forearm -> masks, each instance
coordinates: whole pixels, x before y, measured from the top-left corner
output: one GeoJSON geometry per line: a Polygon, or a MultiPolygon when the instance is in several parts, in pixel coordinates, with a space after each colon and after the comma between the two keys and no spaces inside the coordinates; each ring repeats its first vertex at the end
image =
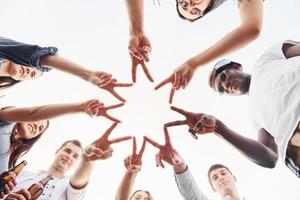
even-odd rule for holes
{"type": "Polygon", "coordinates": [[[276,153],[266,146],[259,142],[249,138],[243,136],[237,133],[230,129],[224,124],[221,121],[217,120],[216,131],[215,131],[218,136],[226,140],[241,152],[250,160],[259,165],[264,167],[271,168],[275,167],[278,157],[276,153]]]}
{"type": "Polygon", "coordinates": [[[204,193],[199,189],[197,184],[192,175],[187,168],[184,172],[180,173],[174,173],[175,179],[178,189],[180,192],[183,198],[183,199],[188,200],[208,200],[208,199],[204,193]]]}
{"type": "Polygon", "coordinates": [[[136,177],[138,172],[131,172],[127,170],[126,171],[120,184],[117,190],[116,196],[116,200],[129,200],[135,180],[136,177]]]}
{"type": "Polygon", "coordinates": [[[1,119],[8,122],[30,122],[34,121],[47,120],[68,114],[72,114],[82,112],[84,111],[84,104],[82,103],[68,103],[66,104],[53,104],[40,106],[24,108],[14,108],[4,109],[0,111],[0,119],[1,119]]]}
{"type": "Polygon", "coordinates": [[[74,188],[79,189],[80,189],[86,186],[90,178],[93,168],[93,162],[88,159],[87,157],[83,156],[83,157],[78,167],[73,175],[71,176],[70,181],[71,184],[74,188]]]}
{"type": "Polygon", "coordinates": [[[251,25],[247,24],[243,25],[242,25],[233,31],[228,34],[219,41],[212,46],[200,53],[193,57],[187,61],[193,68],[197,68],[205,65],[223,56],[236,51],[240,49],[245,46],[258,37],[260,31],[256,28],[251,25]]]}
{"type": "Polygon", "coordinates": [[[144,0],[125,0],[128,13],[129,17],[130,25],[130,34],[133,35],[134,35],[145,32],[144,31],[143,19],[144,5],[144,0]]]}
{"type": "Polygon", "coordinates": [[[71,74],[80,78],[87,81],[91,73],[91,70],[88,69],[65,58],[58,56],[53,56],[49,55],[51,56],[44,56],[41,60],[41,65],[46,66],[71,74]]]}

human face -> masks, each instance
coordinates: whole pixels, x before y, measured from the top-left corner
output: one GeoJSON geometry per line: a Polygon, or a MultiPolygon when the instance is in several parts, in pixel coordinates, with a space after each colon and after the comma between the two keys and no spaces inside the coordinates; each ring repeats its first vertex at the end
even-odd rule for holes
{"type": "Polygon", "coordinates": [[[215,90],[221,94],[225,93],[231,95],[241,95],[246,93],[248,89],[247,78],[248,80],[246,73],[240,70],[234,68],[230,68],[228,69],[223,71],[219,74],[217,76],[214,80],[214,84],[215,90]]]}
{"type": "Polygon", "coordinates": [[[222,196],[229,195],[236,191],[235,184],[236,179],[235,178],[226,168],[218,168],[213,170],[212,170],[209,175],[211,182],[213,190],[218,193],[222,196]]]}
{"type": "Polygon", "coordinates": [[[37,78],[42,75],[42,72],[32,67],[28,67],[11,63],[10,65],[9,74],[13,79],[21,81],[33,79],[37,78]]]}
{"type": "Polygon", "coordinates": [[[82,154],[82,149],[76,145],[71,142],[69,142],[56,152],[56,156],[55,158],[54,165],[60,172],[64,173],[70,169],[77,163],[80,158],[82,154]]]}
{"type": "Polygon", "coordinates": [[[49,122],[46,120],[43,121],[31,122],[18,123],[17,126],[17,132],[16,139],[21,139],[19,138],[27,139],[31,139],[38,136],[39,135],[44,132],[47,127],[49,122]]]}
{"type": "Polygon", "coordinates": [[[206,8],[207,8],[211,1],[212,0],[177,0],[177,2],[178,12],[185,18],[189,20],[194,20],[204,15],[203,13],[206,8]]]}
{"type": "Polygon", "coordinates": [[[150,200],[149,195],[149,194],[144,191],[138,191],[138,193],[137,191],[131,199],[132,200],[150,200]]]}

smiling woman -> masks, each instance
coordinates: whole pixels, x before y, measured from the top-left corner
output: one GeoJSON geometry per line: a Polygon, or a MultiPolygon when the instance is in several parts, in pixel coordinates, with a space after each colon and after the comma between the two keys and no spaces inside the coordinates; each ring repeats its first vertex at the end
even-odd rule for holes
{"type": "Polygon", "coordinates": [[[111,118],[106,112],[107,107],[104,107],[104,104],[95,99],[94,99],[83,102],[64,104],[56,104],[23,108],[7,107],[0,110],[0,144],[1,142],[0,151],[0,173],[4,172],[13,167],[18,159],[29,151],[34,144],[42,135],[47,129],[49,125],[49,120],[58,117],[68,114],[85,113],[91,116],[98,116],[102,115],[111,118]]]}

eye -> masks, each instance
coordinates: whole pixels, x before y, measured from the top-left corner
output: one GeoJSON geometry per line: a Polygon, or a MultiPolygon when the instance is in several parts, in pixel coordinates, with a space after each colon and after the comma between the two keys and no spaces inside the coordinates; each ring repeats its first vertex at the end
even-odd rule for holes
{"type": "Polygon", "coordinates": [[[78,154],[74,154],[73,157],[73,158],[77,159],[79,157],[78,154]]]}
{"type": "Polygon", "coordinates": [[[30,75],[32,76],[30,77],[35,77],[36,76],[36,72],[34,71],[32,71],[30,75]]]}
{"type": "Polygon", "coordinates": [[[194,15],[198,16],[202,16],[202,11],[196,8],[195,8],[191,10],[191,14],[194,15]]]}
{"type": "Polygon", "coordinates": [[[220,81],[223,82],[225,82],[227,80],[227,76],[226,73],[221,73],[220,77],[220,81]]]}
{"type": "Polygon", "coordinates": [[[42,132],[44,128],[44,126],[42,125],[39,126],[39,131],[42,132]]]}
{"type": "Polygon", "coordinates": [[[185,10],[186,10],[188,6],[188,2],[184,1],[179,1],[178,4],[185,10]]]}

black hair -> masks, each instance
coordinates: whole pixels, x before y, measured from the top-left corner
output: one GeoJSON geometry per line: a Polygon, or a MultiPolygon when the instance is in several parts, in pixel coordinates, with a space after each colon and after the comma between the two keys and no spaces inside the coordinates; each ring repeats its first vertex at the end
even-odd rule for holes
{"type": "Polygon", "coordinates": [[[179,11],[179,9],[178,0],[174,0],[176,1],[176,9],[179,17],[185,20],[187,20],[191,22],[193,22],[201,18],[211,11],[212,9],[214,0],[212,0],[208,7],[203,11],[203,15],[198,17],[194,19],[189,19],[183,16],[179,11]]]}

